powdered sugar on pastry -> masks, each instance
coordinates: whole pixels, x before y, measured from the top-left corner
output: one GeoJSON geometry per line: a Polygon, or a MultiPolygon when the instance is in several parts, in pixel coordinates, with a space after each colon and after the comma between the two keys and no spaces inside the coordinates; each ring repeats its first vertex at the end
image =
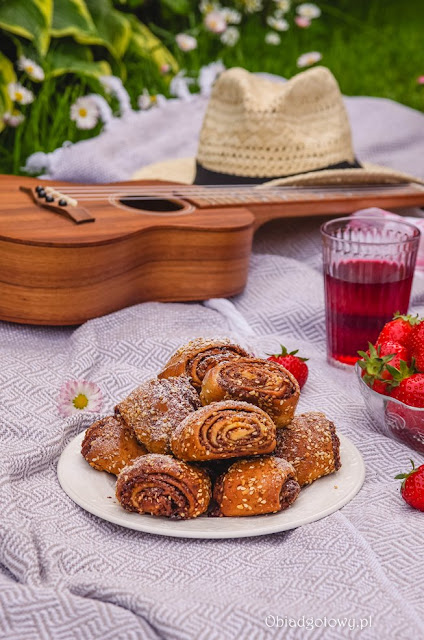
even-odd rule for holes
{"type": "Polygon", "coordinates": [[[116,475],[127,465],[137,458],[147,453],[147,449],[136,440],[133,430],[111,415],[93,423],[87,430],[84,439],[82,443],[81,452],[83,456],[92,467],[98,470],[103,471],[103,470],[116,475]]]}
{"type": "Polygon", "coordinates": [[[125,399],[116,406],[115,412],[125,423],[133,428],[137,438],[151,453],[170,453],[169,441],[172,434],[181,421],[201,405],[199,397],[186,376],[181,376],[176,378],[148,380],[136,389],[125,399]]]}

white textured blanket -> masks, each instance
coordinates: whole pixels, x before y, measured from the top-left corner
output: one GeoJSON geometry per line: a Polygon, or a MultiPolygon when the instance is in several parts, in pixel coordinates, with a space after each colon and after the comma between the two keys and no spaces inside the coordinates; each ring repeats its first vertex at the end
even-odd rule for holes
{"type": "MultiPolygon", "coordinates": [[[[424,638],[422,579],[424,565],[423,514],[409,508],[399,496],[399,482],[392,477],[408,467],[410,457],[423,464],[423,457],[379,434],[364,409],[353,373],[333,369],[325,360],[324,310],[318,220],[274,223],[257,234],[247,290],[231,302],[214,301],[204,304],[142,304],[87,323],[76,330],[1,325],[0,540],[0,637],[9,640],[145,640],[250,640],[276,638],[335,640],[342,637],[372,639],[424,638]],[[366,483],[356,498],[340,511],[320,521],[286,533],[251,539],[214,541],[162,538],[121,528],[82,511],[61,491],[56,474],[57,460],[66,443],[90,423],[90,416],[61,420],[57,410],[57,393],[64,380],[85,378],[99,383],[105,396],[104,414],[112,410],[114,403],[143,380],[153,375],[177,346],[196,336],[215,337],[227,336],[249,344],[259,355],[275,351],[281,342],[309,356],[310,378],[301,397],[300,410],[323,409],[363,453],[367,469],[366,483]]],[[[184,157],[194,151],[203,98],[187,103],[174,102],[163,109],[133,117],[133,124],[118,122],[97,141],[84,142],[63,152],[67,158],[50,169],[54,177],[88,181],[125,178],[143,163],[171,155],[188,107],[199,112],[185,132],[184,157]],[[158,136],[151,134],[150,122],[156,122],[158,136]]],[[[348,99],[358,156],[424,176],[424,116],[388,101],[353,97],[348,99]]],[[[416,275],[412,304],[414,311],[424,312],[424,276],[416,275]]]]}

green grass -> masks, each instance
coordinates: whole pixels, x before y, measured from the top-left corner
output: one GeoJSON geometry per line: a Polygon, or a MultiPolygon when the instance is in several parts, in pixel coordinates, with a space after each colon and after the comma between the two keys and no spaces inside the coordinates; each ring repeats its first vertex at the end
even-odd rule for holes
{"type": "MultiPolygon", "coordinates": [[[[236,49],[226,51],[222,59],[227,66],[240,65],[252,71],[265,71],[289,77],[299,72],[295,61],[303,52],[318,51],[323,55],[322,64],[330,68],[336,77],[344,94],[378,96],[392,99],[419,110],[424,110],[424,86],[417,85],[417,77],[424,74],[423,42],[424,24],[423,0],[409,0],[402,4],[397,0],[375,0],[363,1],[341,0],[334,2],[318,2],[323,15],[307,29],[300,29],[294,26],[287,32],[281,34],[282,43],[278,46],[266,45],[264,41],[265,27],[258,28],[257,20],[252,17],[236,49]]],[[[206,50],[201,56],[203,64],[215,52],[206,50]]]]}
{"type": "MultiPolygon", "coordinates": [[[[252,15],[242,27],[242,35],[235,48],[222,47],[218,38],[206,35],[198,29],[199,19],[194,12],[189,16],[169,16],[166,20],[154,13],[155,25],[150,25],[176,55],[181,67],[186,69],[189,75],[196,76],[201,66],[221,57],[227,67],[242,66],[252,71],[265,71],[290,77],[299,71],[295,60],[304,52],[316,50],[323,54],[322,64],[327,65],[339,81],[342,92],[347,95],[368,95],[389,98],[424,112],[424,87],[417,84],[417,77],[424,74],[423,44],[424,16],[421,0],[411,0],[401,3],[397,0],[328,0],[321,2],[317,0],[323,15],[306,30],[292,25],[289,31],[281,34],[280,46],[265,45],[264,37],[269,30],[261,14],[252,15]],[[199,32],[199,48],[191,53],[182,53],[174,48],[174,34],[191,28],[199,32]]],[[[93,131],[79,131],[69,117],[70,105],[81,95],[92,92],[100,92],[100,86],[95,80],[68,75],[42,84],[33,104],[26,108],[29,117],[15,130],[7,127],[0,135],[0,173],[21,173],[27,157],[35,151],[52,151],[67,140],[74,142],[96,135],[100,130],[100,124],[93,131]]],[[[152,93],[167,93],[167,83],[150,61],[141,66],[130,60],[124,60],[127,72],[125,83],[135,107],[137,97],[145,86],[152,93]]],[[[192,0],[192,6],[197,8],[198,0],[192,0]]],[[[149,13],[142,16],[149,23],[149,13]]]]}
{"type": "Polygon", "coordinates": [[[15,129],[6,127],[0,135],[0,173],[9,173],[18,174],[23,173],[23,167],[28,156],[35,151],[51,152],[68,140],[73,142],[91,137],[101,132],[101,125],[90,131],[79,130],[70,118],[70,107],[79,96],[99,89],[98,83],[92,80],[80,79],[77,84],[60,83],[52,79],[42,83],[33,104],[20,108],[23,112],[29,114],[24,123],[15,129]]]}

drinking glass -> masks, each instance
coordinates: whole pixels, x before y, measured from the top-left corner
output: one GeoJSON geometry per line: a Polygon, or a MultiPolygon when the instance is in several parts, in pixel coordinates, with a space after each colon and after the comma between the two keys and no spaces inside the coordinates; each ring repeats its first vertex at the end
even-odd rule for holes
{"type": "Polygon", "coordinates": [[[326,222],[321,227],[323,246],[323,267],[324,271],[327,345],[328,361],[337,365],[353,365],[359,358],[357,350],[367,350],[369,342],[375,343],[379,333],[385,323],[391,319],[396,312],[407,313],[415,264],[420,238],[420,230],[415,226],[407,222],[383,218],[355,216],[340,218],[326,222]]]}

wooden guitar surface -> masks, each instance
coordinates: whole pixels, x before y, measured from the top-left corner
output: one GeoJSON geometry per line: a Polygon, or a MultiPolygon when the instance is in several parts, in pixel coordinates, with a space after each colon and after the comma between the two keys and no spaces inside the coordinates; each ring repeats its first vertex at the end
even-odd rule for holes
{"type": "Polygon", "coordinates": [[[85,321],[143,301],[187,301],[236,295],[245,287],[254,231],[265,222],[277,218],[343,214],[368,206],[395,208],[424,205],[424,187],[410,184],[356,188],[299,188],[205,187],[181,185],[156,181],[136,181],[103,185],[82,185],[13,176],[0,176],[0,319],[20,323],[58,325],[80,324],[85,321]],[[42,196],[36,190],[37,185],[43,188],[42,196]]]}

